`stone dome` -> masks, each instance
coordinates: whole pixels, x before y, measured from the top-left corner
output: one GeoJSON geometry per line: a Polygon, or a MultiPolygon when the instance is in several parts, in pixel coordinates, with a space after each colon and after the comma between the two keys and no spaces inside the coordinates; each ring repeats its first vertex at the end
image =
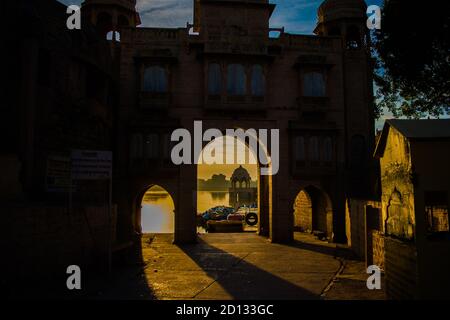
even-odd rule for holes
{"type": "Polygon", "coordinates": [[[246,169],[242,167],[242,164],[239,168],[235,169],[232,175],[231,180],[232,181],[250,181],[251,179],[250,175],[246,169]]]}
{"type": "Polygon", "coordinates": [[[324,23],[335,20],[353,18],[366,19],[367,15],[366,13],[367,9],[367,6],[364,0],[325,0],[321,5],[318,10],[318,14],[319,24],[324,23]]]}
{"type": "Polygon", "coordinates": [[[102,6],[111,5],[115,5],[129,10],[134,11],[136,6],[136,0],[83,0],[85,1],[81,4],[84,5],[104,5],[102,6]]]}

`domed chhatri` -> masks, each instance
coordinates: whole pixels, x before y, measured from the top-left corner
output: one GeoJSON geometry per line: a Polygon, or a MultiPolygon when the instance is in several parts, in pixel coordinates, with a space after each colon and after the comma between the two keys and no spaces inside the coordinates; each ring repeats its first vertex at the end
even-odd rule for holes
{"type": "Polygon", "coordinates": [[[367,14],[367,6],[364,0],[325,0],[318,9],[318,22],[314,32],[316,35],[323,36],[336,36],[343,37],[346,49],[361,49],[366,42],[366,34],[367,30],[366,26],[367,14]]]}
{"type": "Polygon", "coordinates": [[[325,0],[321,5],[318,10],[318,14],[319,24],[324,23],[335,20],[353,18],[365,18],[366,16],[367,4],[362,0],[325,0]]]}
{"type": "Polygon", "coordinates": [[[258,193],[257,188],[251,186],[251,177],[248,171],[241,165],[235,169],[231,177],[231,187],[229,190],[229,204],[236,209],[244,205],[255,205],[257,201],[257,195],[258,193]]]}
{"type": "Polygon", "coordinates": [[[231,179],[232,187],[236,189],[238,182],[240,187],[250,188],[251,179],[251,177],[247,170],[241,165],[239,168],[235,169],[232,175],[231,179]]]}

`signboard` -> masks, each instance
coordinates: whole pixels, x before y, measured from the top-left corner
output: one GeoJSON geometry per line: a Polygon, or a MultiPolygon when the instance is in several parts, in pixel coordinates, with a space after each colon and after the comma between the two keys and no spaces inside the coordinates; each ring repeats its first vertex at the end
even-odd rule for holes
{"type": "Polygon", "coordinates": [[[49,155],[47,159],[46,186],[46,192],[66,192],[69,190],[70,182],[70,158],[67,156],[49,155]]]}
{"type": "Polygon", "coordinates": [[[111,179],[112,171],[112,152],[108,151],[82,150],[72,150],[71,156],[72,170],[72,180],[102,180],[111,179]]]}
{"type": "MultiPolygon", "coordinates": [[[[112,203],[112,151],[82,150],[72,150],[71,155],[71,173],[70,178],[71,182],[74,180],[108,180],[109,188],[109,192],[108,229],[111,230],[112,203]]],[[[108,269],[111,273],[112,242],[111,235],[111,231],[108,234],[108,269]]],[[[69,197],[69,212],[72,213],[73,199],[72,192],[73,194],[72,188],[70,188],[69,197]]]]}

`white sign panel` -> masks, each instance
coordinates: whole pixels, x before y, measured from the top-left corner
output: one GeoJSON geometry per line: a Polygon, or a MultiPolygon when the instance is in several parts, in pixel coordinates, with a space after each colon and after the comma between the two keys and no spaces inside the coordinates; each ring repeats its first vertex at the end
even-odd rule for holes
{"type": "Polygon", "coordinates": [[[47,159],[46,185],[47,192],[64,192],[69,190],[70,182],[70,157],[66,156],[49,155],[47,159]]]}
{"type": "Polygon", "coordinates": [[[71,154],[72,175],[72,179],[77,180],[99,180],[110,179],[112,174],[112,152],[108,151],[82,150],[73,150],[71,154]]]}

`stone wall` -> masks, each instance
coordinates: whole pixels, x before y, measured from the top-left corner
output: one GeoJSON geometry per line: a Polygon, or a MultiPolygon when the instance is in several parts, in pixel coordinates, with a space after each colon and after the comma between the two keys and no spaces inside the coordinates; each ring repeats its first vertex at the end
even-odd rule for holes
{"type": "Polygon", "coordinates": [[[365,257],[365,249],[366,245],[365,240],[365,204],[368,202],[364,200],[352,199],[347,199],[346,206],[346,231],[347,241],[352,250],[358,257],[363,258],[365,257]]]}
{"type": "Polygon", "coordinates": [[[312,205],[311,200],[306,193],[302,191],[298,195],[295,201],[294,210],[294,227],[297,231],[308,232],[312,231],[312,205]]]}
{"type": "MultiPolygon", "coordinates": [[[[9,287],[14,284],[32,285],[38,283],[50,283],[58,279],[66,277],[66,270],[69,265],[79,265],[84,272],[93,264],[102,269],[107,267],[108,237],[108,206],[98,207],[73,208],[70,213],[67,207],[55,206],[24,206],[3,206],[0,211],[4,214],[4,223],[1,231],[3,236],[7,236],[7,250],[9,258],[3,262],[1,268],[7,269],[1,273],[9,275],[3,279],[5,285],[9,287]]],[[[115,224],[116,210],[114,206],[112,217],[111,243],[115,242],[115,224]]]]}
{"type": "Polygon", "coordinates": [[[377,201],[358,199],[353,199],[349,198],[346,202],[346,229],[347,243],[351,248],[354,253],[362,259],[366,259],[366,263],[370,265],[374,263],[372,257],[375,243],[372,237],[374,230],[381,230],[381,222],[380,224],[381,214],[380,209],[381,203],[377,201]]]}
{"type": "Polygon", "coordinates": [[[385,237],[385,264],[386,286],[386,292],[389,299],[399,300],[414,299],[418,297],[417,288],[418,279],[417,260],[417,251],[414,245],[389,237],[385,237]]]}
{"type": "Polygon", "coordinates": [[[383,234],[379,231],[374,230],[376,231],[372,231],[372,260],[374,265],[378,266],[381,270],[385,270],[385,249],[384,238],[383,234]]]}

